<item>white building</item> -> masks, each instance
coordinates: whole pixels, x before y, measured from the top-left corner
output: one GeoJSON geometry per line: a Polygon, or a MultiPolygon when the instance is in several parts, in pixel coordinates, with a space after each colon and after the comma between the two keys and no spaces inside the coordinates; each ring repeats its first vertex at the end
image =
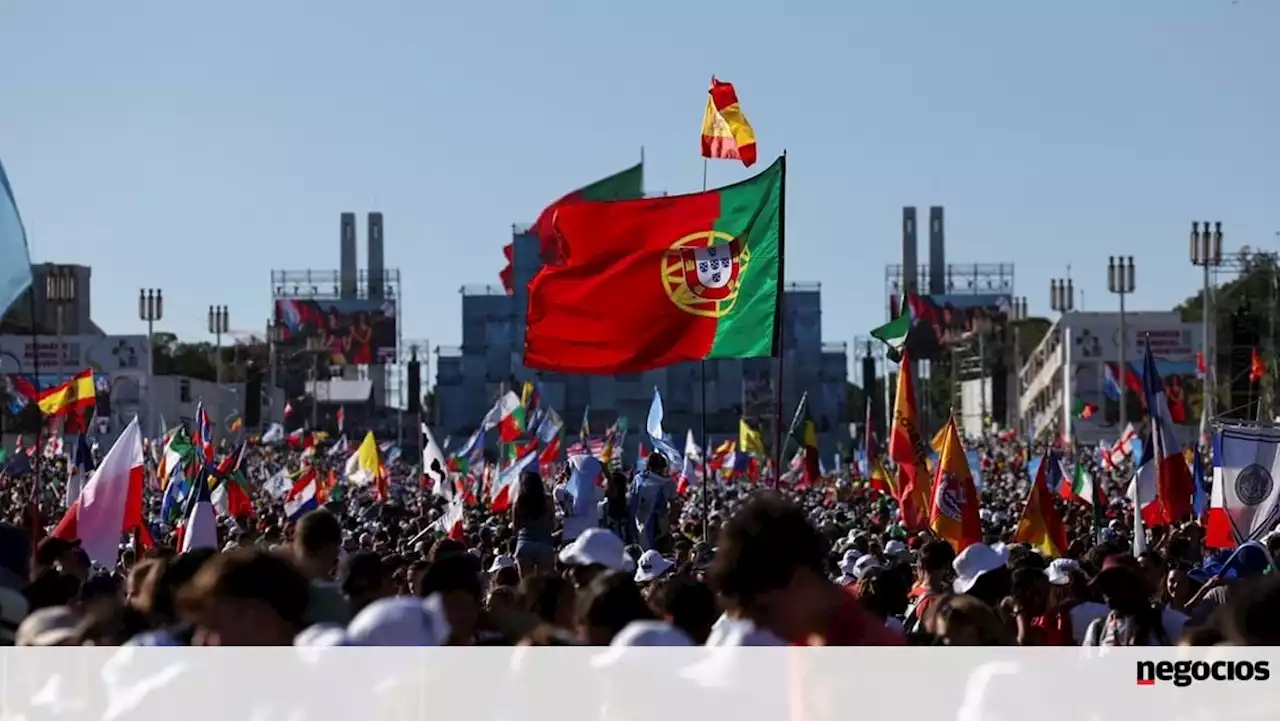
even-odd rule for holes
{"type": "MultiPolygon", "coordinates": [[[[1023,427],[1034,433],[1052,426],[1086,446],[1115,439],[1119,434],[1119,404],[1107,390],[1108,369],[1122,387],[1126,382],[1120,371],[1120,351],[1123,342],[1125,361],[1135,379],[1141,379],[1145,346],[1149,343],[1172,406],[1182,402],[1184,432],[1189,438],[1199,425],[1184,390],[1196,376],[1196,354],[1203,344],[1200,324],[1182,322],[1177,311],[1142,311],[1125,313],[1125,338],[1121,338],[1119,312],[1070,312],[1059,317],[1019,371],[1018,417],[1023,427]],[[1083,403],[1098,408],[1088,420],[1078,416],[1083,403]]],[[[1138,425],[1146,418],[1136,400],[1130,399],[1128,421],[1138,425]]]]}

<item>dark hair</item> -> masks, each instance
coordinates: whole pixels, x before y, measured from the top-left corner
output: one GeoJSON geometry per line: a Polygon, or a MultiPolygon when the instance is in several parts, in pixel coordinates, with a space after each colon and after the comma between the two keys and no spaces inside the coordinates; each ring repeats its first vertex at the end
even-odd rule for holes
{"type": "Polygon", "coordinates": [[[611,518],[622,518],[628,516],[628,500],[627,496],[628,480],[626,475],[618,470],[609,474],[605,492],[607,515],[611,518]]]}
{"type": "Polygon", "coordinates": [[[520,575],[519,568],[514,566],[507,566],[499,569],[493,576],[491,585],[496,588],[499,587],[517,587],[520,583],[520,575]]]}
{"type": "Polygon", "coordinates": [[[519,592],[523,608],[548,623],[554,622],[559,604],[565,593],[570,593],[574,591],[572,584],[561,576],[549,574],[540,574],[523,579],[519,588],[519,592]]]}
{"type": "Polygon", "coordinates": [[[605,572],[593,579],[585,591],[578,597],[576,614],[579,624],[607,630],[612,638],[634,620],[654,620],[654,615],[630,576],[616,572],[605,572]]]}
{"type": "Polygon", "coordinates": [[[952,569],[956,554],[954,549],[950,543],[941,539],[931,539],[923,544],[919,552],[921,569],[927,572],[944,572],[952,569]]]}
{"type": "Polygon", "coordinates": [[[317,509],[306,514],[298,521],[294,531],[294,537],[304,553],[311,555],[333,547],[340,546],[342,542],[342,528],[337,518],[331,513],[324,509],[317,509]]]}
{"type": "Polygon", "coordinates": [[[482,588],[474,558],[468,554],[451,555],[435,560],[425,573],[421,584],[420,595],[426,598],[436,593],[445,593],[453,591],[463,591],[478,601],[482,596],[482,588]]]}
{"type": "Polygon", "coordinates": [[[705,643],[720,612],[713,593],[706,584],[688,575],[677,575],[658,582],[650,598],[651,604],[658,613],[669,618],[673,625],[686,632],[697,645],[705,643]]]}
{"type": "Polygon", "coordinates": [[[646,469],[652,470],[659,475],[665,474],[668,469],[668,462],[665,456],[661,452],[654,451],[649,454],[646,463],[646,469]]]}
{"type": "Polygon", "coordinates": [[[272,608],[284,623],[301,630],[310,600],[311,584],[297,567],[286,556],[260,549],[245,547],[218,554],[202,565],[197,573],[179,594],[182,606],[195,609],[214,599],[240,599],[258,601],[272,608]]]}
{"type": "Polygon", "coordinates": [[[547,514],[548,506],[545,487],[541,477],[536,471],[526,471],[521,474],[514,506],[516,516],[523,519],[540,518],[547,514]]]}
{"type": "Polygon", "coordinates": [[[818,575],[824,575],[827,542],[800,508],[772,492],[756,494],[722,526],[716,554],[708,571],[708,577],[713,589],[742,607],[750,607],[756,595],[788,586],[797,570],[807,569],[818,575]]]}

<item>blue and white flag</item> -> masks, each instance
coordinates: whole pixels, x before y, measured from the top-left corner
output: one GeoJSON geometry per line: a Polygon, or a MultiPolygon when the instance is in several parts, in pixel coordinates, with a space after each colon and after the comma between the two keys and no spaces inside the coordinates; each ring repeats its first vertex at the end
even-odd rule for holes
{"type": "Polygon", "coordinates": [[[665,432],[662,426],[664,413],[663,406],[659,390],[655,386],[654,394],[647,420],[646,429],[651,439],[655,449],[667,459],[669,468],[678,468],[682,466],[683,462],[682,454],[674,447],[670,435],[665,432]]]}
{"type": "Polygon", "coordinates": [[[26,235],[12,190],[4,170],[3,163],[0,161],[0,315],[4,314],[20,296],[32,284],[32,272],[26,235]]]}

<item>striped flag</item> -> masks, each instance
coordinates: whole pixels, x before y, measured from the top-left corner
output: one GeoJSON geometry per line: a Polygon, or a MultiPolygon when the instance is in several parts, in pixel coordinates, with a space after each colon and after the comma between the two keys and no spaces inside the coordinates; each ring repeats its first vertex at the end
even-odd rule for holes
{"type": "Polygon", "coordinates": [[[743,113],[732,84],[719,81],[713,75],[711,82],[701,133],[702,154],[704,158],[738,160],[747,168],[757,161],[756,140],[754,130],[743,113]]]}
{"type": "Polygon", "coordinates": [[[1194,488],[1189,468],[1182,456],[1181,447],[1174,432],[1174,426],[1163,384],[1147,342],[1144,357],[1143,382],[1151,424],[1151,440],[1154,447],[1153,457],[1156,469],[1156,486],[1164,523],[1171,524],[1182,520],[1192,513],[1192,499],[1194,488]]]}

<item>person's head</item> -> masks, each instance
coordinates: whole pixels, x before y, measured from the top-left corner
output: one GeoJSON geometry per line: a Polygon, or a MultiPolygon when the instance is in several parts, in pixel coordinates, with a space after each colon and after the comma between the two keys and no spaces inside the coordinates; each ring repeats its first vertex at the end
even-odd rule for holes
{"type": "Polygon", "coordinates": [[[674,575],[658,582],[650,595],[650,603],[656,612],[674,626],[684,631],[698,645],[705,643],[720,613],[714,594],[706,584],[688,575],[674,575]]]}
{"type": "Polygon", "coordinates": [[[993,608],[997,607],[1002,599],[1009,594],[1011,582],[1011,573],[1006,564],[1008,560],[1008,548],[993,547],[982,543],[975,543],[968,546],[956,556],[953,565],[956,577],[953,583],[953,591],[973,596],[993,608]]]}
{"type": "Polygon", "coordinates": [[[125,586],[125,598],[127,604],[145,613],[149,613],[151,609],[143,607],[144,599],[148,601],[153,592],[154,587],[163,570],[167,565],[167,561],[156,559],[145,559],[136,564],[130,569],[125,586]]]}
{"type": "Polygon", "coordinates": [[[340,588],[350,604],[352,613],[356,613],[375,600],[396,594],[391,571],[377,554],[363,550],[347,558],[343,564],[340,574],[340,588]]]}
{"type": "Polygon", "coordinates": [[[342,528],[337,518],[327,510],[319,509],[305,514],[296,524],[292,544],[295,557],[304,573],[313,578],[328,578],[336,569],[342,546],[342,528]]]}
{"type": "Polygon", "coordinates": [[[422,581],[430,565],[424,558],[411,563],[406,574],[407,590],[410,595],[421,596],[420,592],[422,581]]]}
{"type": "Polygon", "coordinates": [[[1174,564],[1169,569],[1163,582],[1164,593],[1170,603],[1180,607],[1190,600],[1201,585],[1192,579],[1188,572],[1188,568],[1183,564],[1174,564]]]}
{"type": "Polygon", "coordinates": [[[540,574],[523,579],[520,585],[519,594],[524,610],[535,615],[545,623],[566,630],[572,630],[574,623],[574,618],[576,593],[573,584],[559,576],[548,574],[540,574]]]}
{"type": "Polygon", "coordinates": [[[1280,575],[1257,576],[1238,583],[1238,593],[1234,593],[1228,602],[1214,613],[1225,644],[1241,646],[1280,646],[1280,619],[1275,612],[1280,606],[1280,575]]]}
{"type": "Polygon", "coordinates": [[[305,615],[310,599],[310,588],[307,579],[290,560],[281,555],[257,549],[236,549],[216,556],[205,563],[180,593],[180,605],[197,629],[192,644],[214,646],[272,646],[291,645],[296,634],[303,628],[305,615]]]}
{"type": "Polygon", "coordinates": [[[650,453],[646,462],[646,470],[654,475],[665,477],[668,471],[668,462],[665,456],[661,453],[655,451],[650,453]]]}
{"type": "Polygon", "coordinates": [[[630,577],[624,573],[607,572],[596,577],[577,598],[576,623],[579,639],[590,645],[608,645],[616,635],[632,621],[654,619],[654,615],[630,577]]]}
{"type": "Polygon", "coordinates": [[[515,503],[515,510],[518,515],[526,517],[540,517],[546,514],[548,505],[546,490],[540,475],[534,471],[524,471],[520,477],[515,503]]]}
{"type": "Polygon", "coordinates": [[[721,528],[717,551],[708,573],[712,588],[743,614],[761,626],[791,640],[804,639],[820,628],[824,614],[821,601],[832,586],[825,573],[827,542],[810,523],[804,511],[774,493],[762,493],[751,497],[721,528]]]}
{"type": "Polygon", "coordinates": [[[457,555],[448,555],[433,561],[423,578],[419,594],[425,597],[440,593],[447,620],[451,629],[452,643],[457,645],[470,643],[474,635],[480,615],[483,591],[479,573],[478,561],[468,553],[457,555]]]}
{"type": "Polygon", "coordinates": [[[1032,616],[1038,616],[1044,614],[1048,608],[1050,596],[1050,584],[1043,571],[1030,567],[1021,567],[1012,572],[1011,579],[1011,594],[1025,611],[1032,616]]]}
{"type": "Polygon", "coordinates": [[[1134,615],[1150,608],[1151,590],[1144,572],[1137,560],[1130,554],[1111,555],[1103,561],[1102,568],[1092,580],[1090,585],[1112,610],[1122,615],[1134,615]]]}
{"type": "Polygon", "coordinates": [[[492,589],[489,593],[486,603],[486,609],[491,612],[504,612],[516,609],[519,605],[519,600],[516,592],[514,588],[506,586],[500,586],[492,589]]]}
{"type": "Polygon", "coordinates": [[[1143,571],[1148,586],[1153,589],[1160,589],[1163,585],[1169,567],[1163,555],[1153,551],[1148,551],[1143,553],[1138,557],[1138,561],[1143,571]]]}
{"type": "Polygon", "coordinates": [[[69,563],[74,563],[72,552],[80,546],[79,541],[67,541],[61,538],[50,536],[40,541],[35,552],[34,558],[33,573],[56,568],[69,563]]]}
{"type": "Polygon", "coordinates": [[[203,548],[178,555],[164,561],[153,584],[145,592],[136,605],[145,612],[157,625],[172,623],[178,619],[178,596],[181,589],[194,578],[204,565],[217,554],[213,549],[203,548]]]}
{"type": "Polygon", "coordinates": [[[614,471],[609,474],[606,485],[605,492],[606,498],[612,503],[616,501],[625,504],[628,492],[628,488],[629,482],[625,474],[619,471],[614,471]]]}
{"type": "Polygon", "coordinates": [[[948,582],[953,574],[952,566],[956,555],[954,549],[949,542],[941,539],[931,539],[922,545],[919,554],[919,573],[923,582],[931,582],[939,584],[948,582]]]}
{"type": "Polygon", "coordinates": [[[521,577],[521,573],[519,567],[514,565],[499,568],[492,576],[490,585],[495,588],[502,587],[507,587],[514,588],[520,585],[521,577]]]}
{"type": "Polygon", "coordinates": [[[926,626],[941,645],[958,646],[997,646],[1010,644],[1009,633],[993,608],[975,597],[965,594],[957,594],[944,597],[932,604],[927,612],[926,626]]]}

